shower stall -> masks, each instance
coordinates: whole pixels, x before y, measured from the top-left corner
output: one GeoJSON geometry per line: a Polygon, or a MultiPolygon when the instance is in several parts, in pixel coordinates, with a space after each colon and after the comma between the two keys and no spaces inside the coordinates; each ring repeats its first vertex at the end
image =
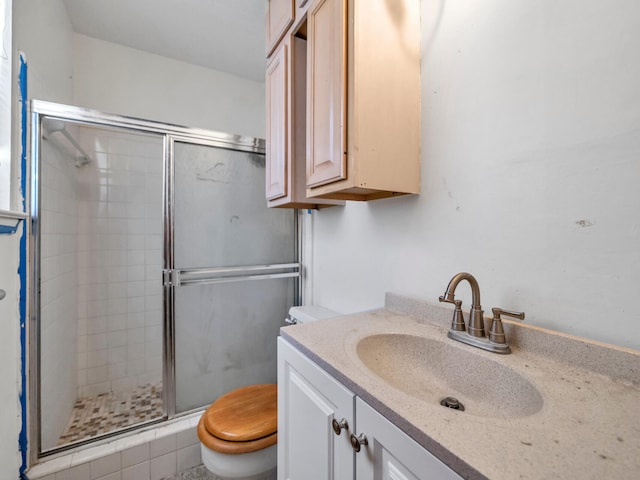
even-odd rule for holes
{"type": "Polygon", "coordinates": [[[276,382],[276,336],[289,307],[299,302],[300,283],[299,236],[296,211],[266,208],[264,189],[264,145],[262,140],[129,118],[47,102],[32,101],[31,237],[30,262],[32,266],[30,302],[30,442],[39,457],[199,410],[226,391],[248,384],[276,382]]]}

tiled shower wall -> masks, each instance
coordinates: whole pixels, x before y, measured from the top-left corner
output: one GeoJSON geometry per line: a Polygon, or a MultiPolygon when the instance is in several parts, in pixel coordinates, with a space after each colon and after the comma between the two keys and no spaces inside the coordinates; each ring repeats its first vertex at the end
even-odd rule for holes
{"type": "MultiPolygon", "coordinates": [[[[109,443],[80,450],[48,460],[32,467],[28,472],[29,479],[36,480],[150,480],[175,479],[177,473],[184,472],[202,464],[200,443],[197,436],[196,429],[200,414],[193,414],[149,430],[137,432],[128,436],[114,440],[109,443]]],[[[203,480],[214,478],[211,474],[184,477],[203,480]]]]}
{"type": "Polygon", "coordinates": [[[41,201],[40,221],[41,239],[41,261],[40,266],[41,288],[40,294],[41,316],[41,333],[40,354],[41,362],[42,418],[47,418],[42,423],[42,442],[45,447],[55,446],[59,437],[62,433],[75,401],[77,392],[76,379],[77,345],[76,339],[77,321],[76,309],[77,299],[76,250],[78,225],[76,216],[78,185],[78,171],[71,156],[60,141],[59,135],[53,134],[41,143],[42,153],[41,176],[43,180],[40,193],[41,201]]]}
{"type": "Polygon", "coordinates": [[[160,383],[162,376],[162,294],[161,278],[162,258],[162,137],[123,133],[84,127],[78,139],[93,159],[91,163],[79,169],[78,212],[79,216],[78,237],[78,397],[93,396],[110,391],[120,392],[139,385],[160,383]]]}

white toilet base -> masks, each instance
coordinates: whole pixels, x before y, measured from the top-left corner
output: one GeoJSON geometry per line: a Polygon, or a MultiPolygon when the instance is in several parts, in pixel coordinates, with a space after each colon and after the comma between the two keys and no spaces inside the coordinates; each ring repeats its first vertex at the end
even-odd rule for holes
{"type": "Polygon", "coordinates": [[[201,453],[204,466],[210,471],[216,475],[226,479],[248,480],[252,478],[268,472],[276,467],[277,461],[277,443],[271,446],[257,451],[239,454],[226,454],[211,450],[201,443],[201,453]]]}

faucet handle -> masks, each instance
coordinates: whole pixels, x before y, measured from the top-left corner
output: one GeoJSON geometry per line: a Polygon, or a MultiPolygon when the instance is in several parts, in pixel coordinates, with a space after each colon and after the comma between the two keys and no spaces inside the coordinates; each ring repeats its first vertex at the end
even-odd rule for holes
{"type": "Polygon", "coordinates": [[[462,301],[460,300],[456,300],[453,302],[455,305],[455,309],[452,321],[451,330],[458,331],[466,331],[466,327],[464,318],[463,313],[461,309],[462,301]]]}
{"type": "Polygon", "coordinates": [[[492,310],[494,317],[495,318],[500,319],[500,316],[503,315],[521,320],[524,320],[525,316],[525,312],[516,312],[496,307],[492,308],[492,310]]]}
{"type": "Polygon", "coordinates": [[[492,308],[493,316],[489,333],[489,340],[495,343],[506,344],[506,339],[503,328],[501,317],[503,315],[521,320],[524,320],[525,316],[525,312],[515,312],[496,307],[492,308]]]}
{"type": "Polygon", "coordinates": [[[462,301],[460,300],[453,299],[453,296],[451,296],[451,300],[449,297],[440,296],[438,301],[442,302],[451,303],[455,305],[455,309],[453,315],[451,326],[451,330],[466,332],[466,326],[462,310],[461,309],[462,301]]]}

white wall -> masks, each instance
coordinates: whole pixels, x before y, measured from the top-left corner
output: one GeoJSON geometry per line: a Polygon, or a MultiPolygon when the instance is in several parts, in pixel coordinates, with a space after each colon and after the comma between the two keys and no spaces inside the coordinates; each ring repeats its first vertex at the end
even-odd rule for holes
{"type": "Polygon", "coordinates": [[[160,281],[162,268],[162,223],[163,165],[161,137],[86,127],[79,129],[77,137],[92,161],[77,169],[80,185],[77,208],[79,220],[78,239],[78,337],[78,394],[80,398],[96,396],[102,393],[131,391],[137,386],[160,383],[162,378],[162,286],[160,281]]]}
{"type": "MultiPolygon", "coordinates": [[[[485,312],[496,306],[526,311],[528,323],[640,349],[640,312],[634,303],[640,286],[640,190],[637,185],[640,178],[640,65],[638,59],[640,4],[634,0],[541,2],[471,1],[422,1],[422,195],[357,204],[314,212],[314,301],[345,313],[383,305],[385,290],[437,301],[453,274],[467,270],[479,279],[485,312]]],[[[469,288],[461,285],[458,293],[469,307],[469,288]]]]}
{"type": "Polygon", "coordinates": [[[63,103],[70,103],[72,99],[72,50],[73,34],[71,24],[62,0],[19,0],[14,2],[14,51],[24,52],[28,65],[28,79],[29,97],[63,103]]]}
{"type": "MultiPolygon", "coordinates": [[[[18,470],[20,463],[17,445],[17,441],[20,424],[19,390],[18,386],[19,344],[18,280],[17,275],[18,264],[19,234],[12,235],[0,235],[0,289],[5,290],[6,296],[0,303],[0,320],[3,326],[0,340],[0,413],[0,473],[15,474],[18,470]]],[[[0,55],[0,123],[3,127],[0,131],[0,209],[9,210],[11,201],[10,181],[11,173],[11,131],[4,127],[12,121],[12,96],[13,84],[11,56],[0,55]]],[[[12,0],[0,0],[0,18],[3,29],[0,40],[2,51],[11,51],[12,25],[12,0]]]]}
{"type": "MultiPolygon", "coordinates": [[[[12,116],[12,99],[14,84],[12,73],[12,56],[0,54],[0,125],[4,125],[0,132],[0,210],[11,210],[11,190],[10,186],[11,172],[11,129],[4,126],[11,124],[12,116]]],[[[2,25],[2,33],[0,33],[0,52],[6,52],[11,51],[12,41],[12,0],[0,0],[0,25],[2,25]]]]}
{"type": "Polygon", "coordinates": [[[18,453],[18,436],[20,428],[19,390],[18,386],[20,357],[19,338],[19,317],[18,304],[19,286],[17,278],[19,241],[23,226],[14,235],[0,235],[0,289],[4,289],[7,295],[0,303],[0,321],[2,325],[0,332],[0,478],[16,478],[20,461],[18,453]]]}
{"type": "MultiPolygon", "coordinates": [[[[18,52],[23,52],[29,66],[29,97],[34,98],[43,98],[67,103],[71,101],[71,46],[72,36],[69,22],[62,0],[22,0],[13,2],[13,40],[11,48],[13,67],[13,102],[12,143],[11,208],[18,210],[22,208],[22,196],[20,190],[20,128],[19,105],[17,101],[18,52]]],[[[0,453],[0,477],[16,478],[19,464],[18,449],[19,420],[21,414],[18,401],[20,370],[19,317],[18,305],[19,287],[17,273],[19,262],[19,242],[22,229],[14,235],[0,235],[0,285],[9,293],[0,306],[0,318],[3,324],[0,336],[0,453]]]]}
{"type": "Polygon", "coordinates": [[[233,75],[197,66],[76,34],[74,38],[74,104],[107,112],[181,125],[263,138],[265,134],[265,90],[264,83],[244,79],[233,75]]]}

